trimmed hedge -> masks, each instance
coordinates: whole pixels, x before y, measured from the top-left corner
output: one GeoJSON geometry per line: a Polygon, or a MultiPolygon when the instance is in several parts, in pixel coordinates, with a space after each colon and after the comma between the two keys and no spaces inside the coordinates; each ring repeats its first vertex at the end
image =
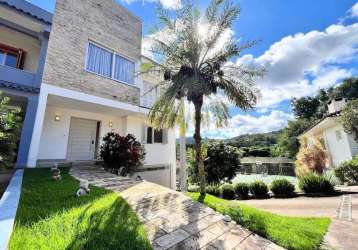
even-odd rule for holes
{"type": "Polygon", "coordinates": [[[237,196],[239,196],[239,197],[244,199],[248,198],[249,194],[249,185],[246,183],[238,183],[234,185],[234,189],[237,196]]]}
{"type": "Polygon", "coordinates": [[[268,195],[268,186],[262,181],[256,181],[250,184],[250,191],[254,197],[260,198],[265,197],[268,195]]]}
{"type": "Polygon", "coordinates": [[[221,192],[220,191],[220,185],[218,184],[211,184],[206,187],[206,191],[207,193],[215,196],[219,196],[221,192]]]}
{"type": "Polygon", "coordinates": [[[274,180],[271,184],[271,190],[274,195],[280,197],[286,197],[291,196],[294,194],[295,186],[290,182],[286,179],[282,178],[274,180]]]}
{"type": "Polygon", "coordinates": [[[317,175],[318,174],[309,174],[304,176],[299,179],[299,187],[303,192],[308,193],[330,193],[334,192],[334,187],[333,185],[326,177],[317,175]]]}
{"type": "Polygon", "coordinates": [[[235,193],[234,186],[231,184],[226,183],[222,185],[220,189],[221,189],[221,193],[223,198],[228,199],[234,199],[235,197],[235,193]]]}

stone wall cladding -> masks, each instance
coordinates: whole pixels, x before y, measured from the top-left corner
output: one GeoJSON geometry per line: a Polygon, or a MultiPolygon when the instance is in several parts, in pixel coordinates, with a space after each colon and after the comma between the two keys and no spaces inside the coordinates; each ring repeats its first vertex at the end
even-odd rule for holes
{"type": "Polygon", "coordinates": [[[113,0],[57,0],[49,42],[43,79],[43,83],[54,85],[65,88],[110,99],[137,105],[139,105],[140,93],[139,88],[121,83],[107,78],[90,73],[85,70],[85,64],[88,41],[93,41],[118,53],[132,58],[136,61],[140,61],[141,47],[141,20],[134,16],[113,0]]]}

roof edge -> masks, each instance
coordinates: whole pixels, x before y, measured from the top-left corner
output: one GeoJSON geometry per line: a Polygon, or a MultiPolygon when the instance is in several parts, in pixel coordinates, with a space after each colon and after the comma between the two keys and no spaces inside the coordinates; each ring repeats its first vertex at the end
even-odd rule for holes
{"type": "Polygon", "coordinates": [[[52,20],[53,14],[31,3],[24,0],[0,0],[0,4],[3,4],[22,12],[45,23],[50,24],[52,24],[52,20]]]}

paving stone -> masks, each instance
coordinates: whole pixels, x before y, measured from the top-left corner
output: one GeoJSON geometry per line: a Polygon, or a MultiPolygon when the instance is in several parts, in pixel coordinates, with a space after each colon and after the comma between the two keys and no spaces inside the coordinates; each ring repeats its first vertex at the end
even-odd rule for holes
{"type": "Polygon", "coordinates": [[[232,249],[236,247],[241,242],[246,238],[244,236],[239,234],[236,232],[228,231],[216,239],[212,242],[206,247],[203,249],[223,249],[221,250],[228,249],[232,249]]]}
{"type": "Polygon", "coordinates": [[[233,222],[223,222],[223,215],[217,213],[212,209],[207,207],[201,203],[195,202],[183,194],[149,182],[138,181],[130,180],[116,176],[96,167],[77,167],[71,169],[70,173],[77,179],[87,179],[91,185],[102,186],[108,189],[118,192],[131,206],[137,214],[139,219],[144,225],[148,238],[151,242],[154,250],[165,250],[169,249],[174,250],[199,249],[218,249],[223,250],[234,249],[261,249],[280,250],[282,249],[269,241],[259,236],[253,234],[248,230],[233,222]]]}
{"type": "Polygon", "coordinates": [[[236,250],[244,250],[263,249],[267,249],[268,246],[271,246],[271,242],[270,241],[259,236],[255,234],[251,234],[251,235],[243,240],[239,245],[234,248],[236,250]]]}
{"type": "Polygon", "coordinates": [[[164,248],[169,248],[184,240],[189,237],[189,234],[183,230],[181,229],[179,229],[171,233],[165,235],[156,239],[154,242],[160,246],[164,248]]]}

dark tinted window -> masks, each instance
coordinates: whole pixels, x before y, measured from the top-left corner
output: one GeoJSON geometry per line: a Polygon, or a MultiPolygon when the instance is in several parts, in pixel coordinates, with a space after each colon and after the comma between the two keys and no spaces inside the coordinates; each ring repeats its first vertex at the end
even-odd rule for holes
{"type": "Polygon", "coordinates": [[[154,130],[154,142],[157,143],[163,143],[163,130],[154,130]]]}
{"type": "Polygon", "coordinates": [[[147,143],[153,143],[153,137],[152,139],[153,135],[153,131],[152,127],[148,127],[147,130],[147,143]]]}

